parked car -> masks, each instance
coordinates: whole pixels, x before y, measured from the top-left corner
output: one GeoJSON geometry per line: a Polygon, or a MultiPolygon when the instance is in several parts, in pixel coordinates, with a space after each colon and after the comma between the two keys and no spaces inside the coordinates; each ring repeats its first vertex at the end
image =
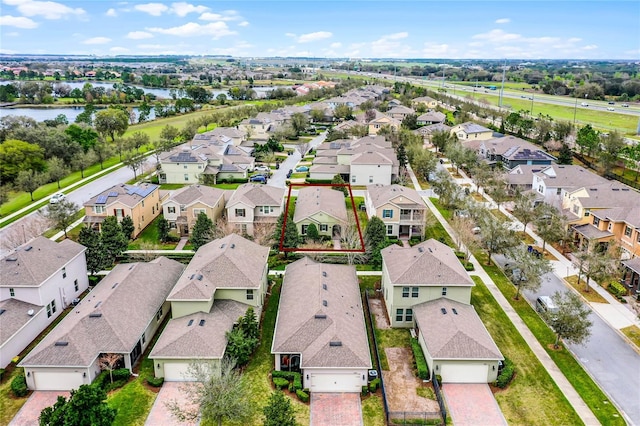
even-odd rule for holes
{"type": "Polygon", "coordinates": [[[49,200],[50,204],[56,204],[62,201],[66,198],[66,195],[65,194],[60,192],[53,195],[49,200]]]}
{"type": "Polygon", "coordinates": [[[297,173],[298,172],[307,172],[309,171],[309,167],[305,166],[300,166],[295,169],[297,173]]]}
{"type": "Polygon", "coordinates": [[[250,182],[256,182],[266,184],[267,180],[267,177],[264,175],[255,175],[250,177],[250,182]]]}
{"type": "Polygon", "coordinates": [[[629,104],[624,103],[620,106],[625,107],[629,107],[629,104]]]}
{"type": "Polygon", "coordinates": [[[290,178],[293,173],[293,171],[294,170],[290,169],[289,170],[287,173],[286,178],[290,178]]]}
{"type": "Polygon", "coordinates": [[[254,171],[262,171],[267,172],[271,169],[268,166],[264,165],[259,165],[255,167],[254,166],[254,171]]]}

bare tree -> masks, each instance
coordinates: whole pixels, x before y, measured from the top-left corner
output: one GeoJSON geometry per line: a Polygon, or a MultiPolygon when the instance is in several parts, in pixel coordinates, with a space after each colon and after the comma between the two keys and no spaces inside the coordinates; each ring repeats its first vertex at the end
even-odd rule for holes
{"type": "Polygon", "coordinates": [[[228,221],[225,217],[221,217],[217,219],[215,226],[214,235],[215,239],[223,238],[229,235],[234,234],[241,234],[240,230],[233,224],[228,222],[228,221]]]}
{"type": "Polygon", "coordinates": [[[51,225],[51,221],[42,214],[38,213],[26,217],[6,227],[0,240],[3,248],[10,250],[12,250],[21,245],[44,233],[51,225]]]}
{"type": "Polygon", "coordinates": [[[454,232],[454,237],[459,251],[464,251],[465,255],[465,260],[468,261],[470,256],[470,252],[480,247],[478,240],[474,232],[475,223],[470,217],[455,216],[451,221],[450,224],[454,232]]]}
{"type": "Polygon", "coordinates": [[[311,145],[307,142],[308,143],[302,143],[297,145],[296,148],[300,153],[303,158],[309,150],[310,146],[311,145]]]}
{"type": "Polygon", "coordinates": [[[113,382],[113,377],[112,372],[117,366],[119,362],[123,357],[123,355],[116,353],[105,353],[100,356],[99,361],[99,365],[101,370],[105,370],[109,371],[111,384],[113,382]]]}
{"type": "Polygon", "coordinates": [[[274,242],[273,238],[275,234],[276,227],[276,223],[260,223],[258,224],[254,224],[253,241],[261,246],[265,246],[270,247],[274,242]]]}
{"type": "MultiPolygon", "coordinates": [[[[349,250],[364,249],[360,236],[353,212],[349,212],[347,222],[343,228],[341,235],[341,245],[342,249],[349,250]]],[[[356,263],[363,263],[366,259],[366,255],[364,251],[362,252],[345,252],[348,264],[352,265],[356,263]]]]}
{"type": "Polygon", "coordinates": [[[160,256],[156,251],[161,249],[160,244],[151,242],[145,241],[140,243],[140,248],[138,253],[133,253],[129,254],[130,258],[144,262],[149,262],[155,259],[160,256]]]}

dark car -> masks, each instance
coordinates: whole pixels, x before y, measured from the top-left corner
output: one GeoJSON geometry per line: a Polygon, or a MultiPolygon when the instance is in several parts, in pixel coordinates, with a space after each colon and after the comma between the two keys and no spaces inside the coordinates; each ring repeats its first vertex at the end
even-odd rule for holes
{"type": "Polygon", "coordinates": [[[286,178],[290,178],[293,173],[293,171],[294,170],[290,169],[289,170],[287,173],[286,178]]]}
{"type": "Polygon", "coordinates": [[[250,178],[250,182],[254,182],[265,183],[267,182],[267,177],[263,175],[255,175],[250,178]]]}

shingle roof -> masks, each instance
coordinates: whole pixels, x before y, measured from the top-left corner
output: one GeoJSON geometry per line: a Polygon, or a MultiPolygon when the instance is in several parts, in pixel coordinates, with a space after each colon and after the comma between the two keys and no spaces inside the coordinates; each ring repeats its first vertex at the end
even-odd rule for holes
{"type": "Polygon", "coordinates": [[[503,360],[503,356],[477,314],[473,306],[465,304],[446,298],[440,298],[413,306],[413,313],[429,354],[434,359],[484,359],[503,360]]]}
{"type": "Polygon", "coordinates": [[[454,129],[458,127],[459,127],[466,133],[478,133],[493,132],[492,130],[484,127],[478,124],[471,122],[466,122],[454,127],[454,129]]]}
{"type": "Polygon", "coordinates": [[[175,286],[171,291],[167,299],[171,301],[184,300],[210,300],[218,288],[243,288],[252,289],[259,288],[262,282],[269,251],[269,247],[263,247],[236,234],[231,234],[223,238],[212,241],[199,248],[175,286]]]}
{"type": "Polygon", "coordinates": [[[86,206],[102,205],[108,208],[111,205],[117,202],[130,207],[134,207],[151,194],[159,189],[159,185],[148,183],[143,183],[138,185],[132,185],[124,184],[116,185],[96,195],[83,204],[86,206]]]}
{"type": "Polygon", "coordinates": [[[161,306],[183,270],[183,264],[160,256],[152,262],[144,263],[118,264],[104,279],[26,356],[20,365],[29,366],[89,366],[100,353],[127,353],[131,351],[161,306]],[[59,341],[69,343],[63,347],[54,344],[59,341]]]}
{"type": "Polygon", "coordinates": [[[353,266],[317,263],[305,257],[287,266],[282,287],[272,349],[273,353],[302,353],[302,368],[317,367],[351,367],[371,368],[371,362],[367,335],[357,277],[353,266]],[[341,346],[333,345],[329,342],[340,342],[341,346]],[[301,296],[305,300],[301,304],[301,296]]]}
{"type": "Polygon", "coordinates": [[[41,310],[45,308],[43,306],[39,306],[12,298],[0,302],[0,311],[3,311],[0,315],[0,346],[9,340],[18,330],[32,319],[41,310]],[[33,309],[34,315],[27,314],[33,309]]]}
{"type": "Polygon", "coordinates": [[[437,124],[433,124],[426,126],[421,127],[415,131],[413,131],[422,135],[429,135],[434,132],[437,131],[442,131],[449,132],[451,131],[451,127],[442,123],[435,123],[437,124]]]}
{"type": "Polygon", "coordinates": [[[351,164],[384,165],[393,165],[393,160],[389,158],[383,154],[379,152],[371,151],[366,151],[354,155],[351,160],[351,164]]]}
{"type": "Polygon", "coordinates": [[[375,209],[387,203],[391,203],[400,206],[411,206],[411,208],[419,208],[426,209],[426,206],[421,196],[414,189],[395,184],[387,185],[376,184],[374,185],[367,185],[367,191],[375,209]]]}
{"type": "Polygon", "coordinates": [[[601,230],[592,224],[584,224],[580,225],[576,225],[572,227],[574,230],[588,239],[599,239],[604,238],[613,237],[612,233],[606,230],[601,230]]]}
{"type": "Polygon", "coordinates": [[[392,245],[382,250],[383,263],[386,267],[393,285],[418,284],[440,286],[474,286],[473,282],[451,248],[433,239],[431,239],[412,247],[406,248],[392,245]]]}
{"type": "Polygon", "coordinates": [[[191,185],[174,191],[173,191],[167,201],[174,201],[179,204],[184,205],[190,205],[196,202],[199,202],[212,207],[216,206],[217,203],[222,202],[224,205],[225,195],[229,192],[220,189],[202,185],[191,185]]]}
{"type": "Polygon", "coordinates": [[[323,212],[342,222],[347,222],[347,213],[344,194],[329,187],[313,186],[310,186],[299,189],[294,215],[294,222],[297,223],[318,213],[323,212]]]}
{"type": "Polygon", "coordinates": [[[640,257],[636,257],[631,259],[622,261],[622,264],[636,272],[640,274],[640,257]]]}
{"type": "Polygon", "coordinates": [[[0,259],[0,287],[27,286],[38,286],[76,257],[85,251],[85,247],[71,240],[66,239],[59,243],[40,236],[19,247],[0,259]]]}
{"type": "Polygon", "coordinates": [[[403,105],[398,105],[387,111],[387,114],[414,114],[415,112],[416,111],[411,108],[407,107],[403,105]]]}
{"type": "Polygon", "coordinates": [[[640,205],[640,193],[632,188],[621,183],[608,181],[607,183],[596,185],[582,185],[579,187],[584,189],[589,196],[579,196],[581,205],[585,208],[597,208],[628,207],[634,207],[640,205]]]}
{"type": "Polygon", "coordinates": [[[558,165],[554,164],[542,168],[539,172],[534,172],[535,175],[545,180],[545,184],[549,187],[559,187],[567,189],[575,188],[579,188],[586,185],[595,185],[607,183],[608,180],[578,165],[558,165]]]}
{"type": "Polygon", "coordinates": [[[446,118],[445,114],[442,113],[438,111],[429,111],[417,117],[417,121],[432,122],[444,122],[446,118]]]}
{"type": "Polygon", "coordinates": [[[249,206],[253,208],[257,206],[281,206],[283,201],[285,189],[267,185],[248,183],[239,186],[227,202],[227,208],[233,207],[235,204],[240,203],[249,206]]]}
{"type": "Polygon", "coordinates": [[[310,169],[310,173],[326,173],[341,174],[345,174],[349,173],[350,169],[349,165],[341,165],[333,163],[329,163],[325,164],[323,161],[313,164],[310,169]]]}
{"type": "MultiPolygon", "coordinates": [[[[232,300],[215,300],[209,313],[200,312],[185,316],[171,319],[163,331],[150,353],[149,358],[187,358],[218,359],[223,357],[227,345],[226,332],[231,331],[238,319],[246,313],[248,305],[232,300]]],[[[255,316],[260,317],[259,309],[255,316]]]]}

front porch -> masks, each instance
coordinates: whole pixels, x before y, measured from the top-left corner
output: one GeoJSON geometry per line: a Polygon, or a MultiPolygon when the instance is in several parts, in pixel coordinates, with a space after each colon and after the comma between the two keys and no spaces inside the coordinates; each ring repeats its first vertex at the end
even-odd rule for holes
{"type": "Polygon", "coordinates": [[[607,231],[601,230],[591,224],[582,224],[580,225],[574,225],[570,228],[573,230],[573,243],[577,250],[586,250],[591,243],[597,244],[596,250],[602,252],[607,250],[609,244],[609,240],[615,236],[612,233],[607,231]]]}
{"type": "Polygon", "coordinates": [[[627,260],[622,261],[623,269],[623,274],[621,282],[628,290],[630,295],[640,300],[640,257],[635,257],[635,258],[627,260]]]}
{"type": "Polygon", "coordinates": [[[301,373],[301,354],[297,353],[290,354],[275,354],[275,369],[279,371],[285,371],[301,373]]]}

